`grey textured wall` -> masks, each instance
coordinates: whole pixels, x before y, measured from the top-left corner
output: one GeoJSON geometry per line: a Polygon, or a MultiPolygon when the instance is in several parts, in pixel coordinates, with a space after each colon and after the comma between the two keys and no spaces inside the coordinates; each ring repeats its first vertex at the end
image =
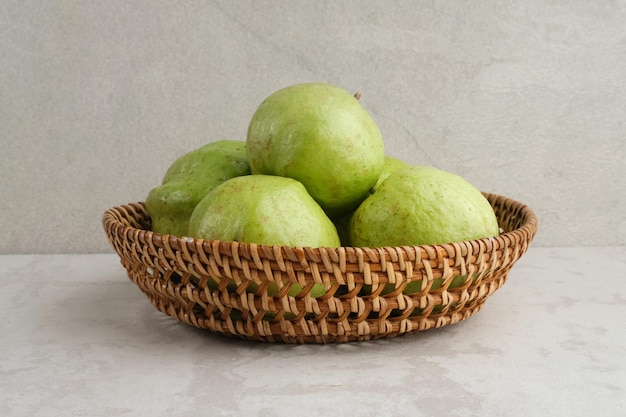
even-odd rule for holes
{"type": "Polygon", "coordinates": [[[111,206],[144,199],[174,158],[209,141],[229,138],[244,139],[248,121],[261,100],[277,89],[296,82],[323,81],[364,93],[362,100],[382,129],[388,153],[415,164],[429,164],[462,175],[483,190],[503,194],[527,203],[539,213],[540,229],[535,245],[626,245],[626,5],[624,1],[397,1],[393,2],[329,1],[65,1],[4,1],[0,3],[0,163],[0,253],[110,252],[100,224],[102,212],[111,206]]]}

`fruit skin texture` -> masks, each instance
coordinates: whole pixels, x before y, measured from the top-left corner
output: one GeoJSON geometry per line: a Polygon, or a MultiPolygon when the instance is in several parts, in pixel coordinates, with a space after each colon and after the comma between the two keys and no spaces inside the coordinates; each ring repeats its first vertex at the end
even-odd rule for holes
{"type": "Polygon", "coordinates": [[[350,221],[350,241],[353,246],[368,247],[441,244],[496,236],[500,233],[496,217],[490,204],[478,189],[461,177],[432,167],[424,166],[412,166],[392,173],[377,189],[355,212],[350,221]]]}
{"type": "MultiPolygon", "coordinates": [[[[391,156],[385,156],[383,169],[375,185],[371,188],[370,192],[373,193],[384,180],[392,173],[400,169],[411,166],[407,163],[391,156]]],[[[353,214],[353,210],[341,216],[332,218],[333,222],[337,229],[341,242],[343,246],[351,246],[349,234],[350,220],[353,214]]]]}
{"type": "Polygon", "coordinates": [[[379,185],[392,173],[399,170],[410,166],[409,164],[403,161],[393,157],[389,156],[385,156],[384,164],[383,169],[376,183],[373,188],[375,191],[379,185]]]}
{"type": "Polygon", "coordinates": [[[329,216],[334,217],[355,209],[378,179],[384,165],[384,147],[380,131],[376,123],[355,97],[342,88],[322,83],[307,83],[293,85],[274,92],[259,105],[250,122],[247,134],[247,146],[248,158],[253,174],[267,174],[293,178],[301,182],[329,216]]]}
{"type": "Polygon", "coordinates": [[[188,236],[198,238],[272,245],[322,247],[336,247],[340,245],[338,235],[334,225],[321,208],[307,192],[303,185],[294,179],[275,176],[259,175],[250,175],[231,179],[218,186],[205,196],[192,213],[189,224],[188,236]]]}
{"type": "Polygon", "coordinates": [[[182,236],[187,235],[189,219],[195,207],[206,194],[218,185],[231,178],[251,174],[245,147],[245,142],[233,140],[224,140],[210,143],[177,158],[170,166],[164,176],[161,184],[150,191],[145,201],[146,209],[152,220],[152,230],[158,233],[182,236]]]}

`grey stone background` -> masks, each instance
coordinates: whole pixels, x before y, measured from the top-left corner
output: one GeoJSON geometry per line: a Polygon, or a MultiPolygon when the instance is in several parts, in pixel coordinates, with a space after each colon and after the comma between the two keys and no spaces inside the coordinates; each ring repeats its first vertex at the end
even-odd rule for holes
{"type": "Polygon", "coordinates": [[[626,245],[626,5],[624,1],[393,1],[387,2],[335,1],[44,1],[3,0],[0,4],[0,232],[0,253],[61,253],[111,252],[100,224],[103,211],[112,206],[142,200],[177,156],[213,140],[245,138],[246,126],[257,105],[271,92],[297,82],[322,81],[363,93],[362,102],[381,127],[388,153],[414,164],[430,164],[465,177],[480,189],[512,197],[531,206],[541,219],[535,246],[626,245]]]}

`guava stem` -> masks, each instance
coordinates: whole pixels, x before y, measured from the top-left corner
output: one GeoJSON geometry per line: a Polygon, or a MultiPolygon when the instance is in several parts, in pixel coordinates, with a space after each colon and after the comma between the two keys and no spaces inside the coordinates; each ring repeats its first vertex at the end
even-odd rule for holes
{"type": "Polygon", "coordinates": [[[360,100],[361,96],[361,92],[359,91],[357,91],[354,95],[354,97],[358,100],[360,100]]]}

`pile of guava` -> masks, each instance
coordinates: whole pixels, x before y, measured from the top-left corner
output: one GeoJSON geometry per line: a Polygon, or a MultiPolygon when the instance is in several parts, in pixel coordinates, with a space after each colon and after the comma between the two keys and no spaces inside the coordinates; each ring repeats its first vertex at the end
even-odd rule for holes
{"type": "Polygon", "coordinates": [[[259,105],[248,124],[246,141],[224,140],[212,142],[178,157],[167,170],[161,183],[150,191],[145,202],[154,232],[195,238],[272,245],[308,247],[384,247],[441,244],[496,236],[500,232],[493,208],[478,189],[461,177],[434,167],[413,165],[386,154],[381,131],[358,97],[339,87],[323,83],[304,83],[286,87],[271,94],[259,105]]]}

